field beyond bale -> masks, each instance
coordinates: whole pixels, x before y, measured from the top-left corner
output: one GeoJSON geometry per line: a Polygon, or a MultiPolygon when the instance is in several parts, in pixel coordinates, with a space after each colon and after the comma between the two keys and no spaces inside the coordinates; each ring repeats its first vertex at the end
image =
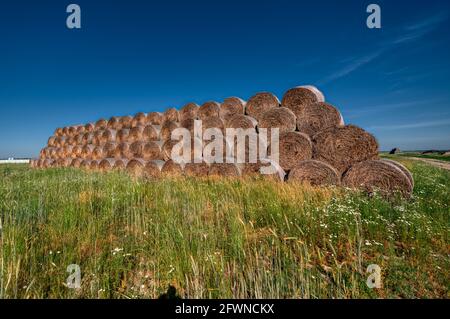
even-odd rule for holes
{"type": "Polygon", "coordinates": [[[283,183],[260,179],[237,180],[186,178],[158,180],[136,180],[123,173],[95,173],[72,169],[32,170],[25,166],[0,166],[0,298],[157,298],[166,292],[170,284],[181,298],[449,298],[450,172],[405,159],[398,159],[414,174],[415,184],[413,199],[409,201],[400,198],[388,201],[378,196],[369,198],[364,194],[340,188],[314,188],[306,185],[283,183]],[[80,265],[81,272],[81,289],[71,289],[66,286],[67,267],[72,264],[80,265]],[[381,289],[370,289],[367,285],[367,267],[372,264],[381,266],[381,289]]]}

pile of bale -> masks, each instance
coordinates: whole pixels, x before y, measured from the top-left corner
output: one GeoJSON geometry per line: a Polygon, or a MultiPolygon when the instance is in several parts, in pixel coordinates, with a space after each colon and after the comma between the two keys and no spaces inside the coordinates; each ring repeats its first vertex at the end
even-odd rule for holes
{"type": "MultiPolygon", "coordinates": [[[[122,169],[137,175],[158,178],[171,175],[208,176],[212,175],[237,177],[259,174],[263,166],[275,168],[269,177],[290,182],[305,182],[314,186],[327,185],[341,185],[352,188],[361,188],[371,192],[378,190],[387,195],[397,191],[407,196],[412,193],[414,183],[410,172],[399,163],[379,158],[379,146],[373,135],[354,125],[345,125],[342,115],[336,107],[326,102],[323,94],[314,86],[303,86],[289,89],[280,101],[274,94],[267,92],[258,93],[246,101],[236,97],[227,98],[221,103],[209,101],[200,106],[190,102],[180,109],[170,108],[163,112],[139,113],[133,116],[113,117],[84,125],[78,125],[55,129],[54,135],[49,138],[47,146],[41,150],[39,159],[33,160],[30,165],[37,168],[70,167],[104,171],[122,169]],[[258,158],[256,162],[240,164],[237,160],[227,157],[225,163],[198,163],[178,164],[171,159],[172,148],[180,141],[171,139],[172,130],[182,127],[194,133],[195,120],[202,120],[203,129],[217,128],[225,132],[226,128],[240,128],[254,130],[257,135],[263,129],[279,128],[278,163],[266,158],[258,158]]],[[[235,156],[235,141],[224,140],[225,148],[231,148],[231,154],[235,156]]],[[[201,134],[192,138],[194,143],[203,138],[201,134]]],[[[203,147],[208,147],[208,141],[203,141],[203,147]]]]}

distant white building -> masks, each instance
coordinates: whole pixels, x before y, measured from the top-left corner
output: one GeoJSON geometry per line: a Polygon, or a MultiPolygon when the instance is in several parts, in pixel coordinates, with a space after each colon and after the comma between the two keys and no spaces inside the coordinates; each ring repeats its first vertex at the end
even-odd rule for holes
{"type": "Polygon", "coordinates": [[[12,158],[4,159],[0,159],[0,164],[28,164],[30,161],[30,159],[21,159],[23,158],[18,159],[11,157],[12,158]]]}

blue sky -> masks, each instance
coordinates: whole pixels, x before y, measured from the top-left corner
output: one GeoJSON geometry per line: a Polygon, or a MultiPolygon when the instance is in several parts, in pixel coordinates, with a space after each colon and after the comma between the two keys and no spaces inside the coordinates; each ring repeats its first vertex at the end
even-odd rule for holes
{"type": "Polygon", "coordinates": [[[450,149],[450,40],[450,3],[446,1],[299,1],[169,1],[80,1],[34,1],[2,1],[0,14],[0,157],[19,157],[36,156],[56,127],[93,121],[101,117],[163,110],[169,107],[179,107],[190,101],[201,103],[208,100],[220,101],[229,96],[238,96],[247,99],[258,91],[272,91],[280,97],[290,87],[306,84],[317,85],[325,94],[327,100],[341,110],[346,121],[360,126],[373,133],[384,150],[396,147],[403,149],[450,149]],[[65,26],[66,6],[71,3],[80,4],[82,12],[82,30],[70,30],[65,26]],[[380,4],[382,11],[382,28],[378,30],[366,28],[366,6],[371,3],[380,4]]]}

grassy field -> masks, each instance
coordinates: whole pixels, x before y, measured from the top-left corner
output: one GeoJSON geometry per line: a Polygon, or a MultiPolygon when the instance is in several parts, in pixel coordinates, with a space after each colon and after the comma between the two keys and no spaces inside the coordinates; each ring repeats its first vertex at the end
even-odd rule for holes
{"type": "Polygon", "coordinates": [[[431,167],[426,164],[400,159],[413,172],[416,183],[413,200],[409,201],[399,199],[387,201],[377,196],[370,198],[363,194],[339,188],[319,188],[261,180],[171,179],[157,181],[135,180],[121,173],[100,174],[67,169],[31,170],[24,166],[0,166],[0,241],[0,298],[158,298],[171,285],[177,289],[177,294],[184,298],[449,298],[450,172],[431,167]],[[79,264],[82,276],[81,289],[66,288],[67,268],[71,264],[79,264]],[[374,263],[381,267],[381,289],[368,289],[366,267],[374,263]]]}

